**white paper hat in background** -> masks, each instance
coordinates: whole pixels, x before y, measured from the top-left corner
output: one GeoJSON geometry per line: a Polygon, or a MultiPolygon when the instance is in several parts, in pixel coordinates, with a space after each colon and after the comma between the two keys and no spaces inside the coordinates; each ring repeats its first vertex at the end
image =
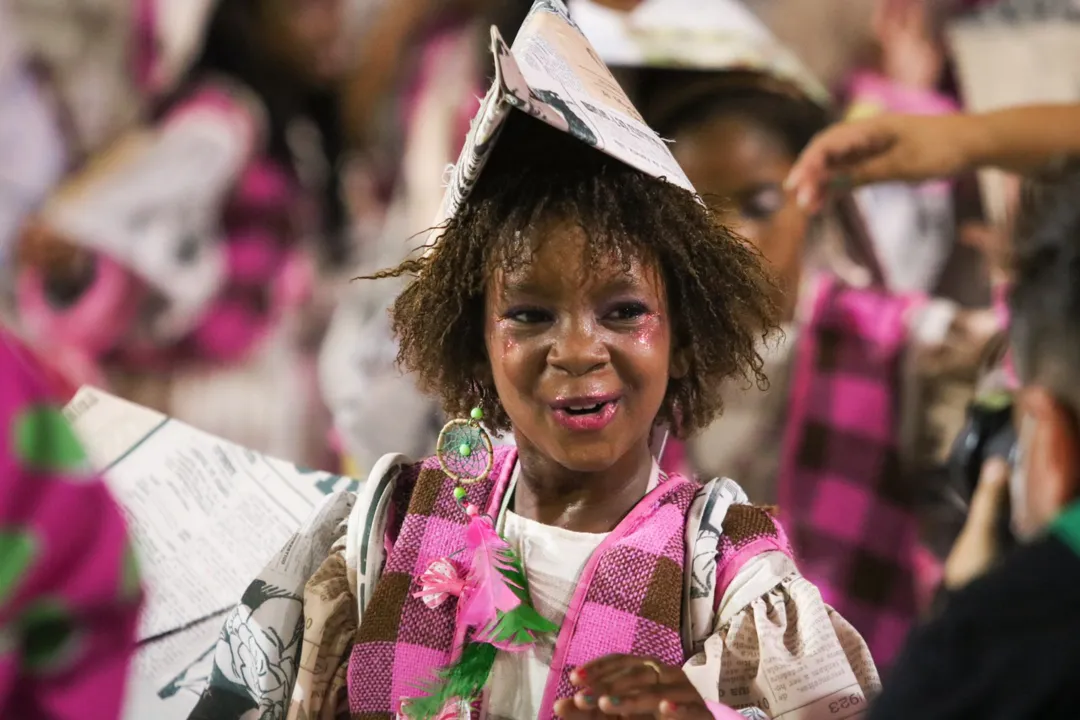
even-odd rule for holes
{"type": "Polygon", "coordinates": [[[646,0],[629,12],[613,10],[590,0],[569,0],[573,19],[593,44],[602,59],[610,65],[635,68],[649,67],[711,71],[740,71],[757,72],[789,83],[808,98],[823,106],[832,103],[828,91],[792,52],[778,42],[761,20],[737,0],[646,0]]]}
{"type": "MultiPolygon", "coordinates": [[[[1008,0],[991,6],[953,24],[948,33],[951,54],[954,60],[965,107],[974,112],[985,112],[1022,104],[1080,102],[1080,3],[1075,0],[1008,0]]],[[[980,171],[979,180],[990,219],[999,224],[1006,222],[1010,182],[1008,176],[997,170],[980,171]]]]}
{"type": "Polygon", "coordinates": [[[157,55],[152,59],[151,84],[155,92],[165,92],[174,87],[187,72],[202,49],[208,25],[219,0],[137,0],[150,8],[154,21],[154,31],[157,55]]]}
{"type": "Polygon", "coordinates": [[[572,21],[562,0],[536,0],[510,50],[496,29],[492,28],[492,50],[495,61],[495,79],[474,119],[459,160],[454,166],[436,225],[454,216],[474,187],[511,111],[522,111],[647,174],[664,179],[691,192],[695,191],[663,140],[646,125],[591,44],[572,21]]]}

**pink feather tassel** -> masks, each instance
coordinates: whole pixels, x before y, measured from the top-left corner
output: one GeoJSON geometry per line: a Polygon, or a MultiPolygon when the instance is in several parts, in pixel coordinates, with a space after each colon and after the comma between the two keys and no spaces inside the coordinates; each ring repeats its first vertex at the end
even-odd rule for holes
{"type": "Polygon", "coordinates": [[[459,621],[467,626],[482,629],[491,628],[498,620],[498,612],[510,612],[520,605],[521,601],[501,571],[508,566],[503,554],[510,546],[497,534],[489,517],[480,515],[475,506],[469,505],[467,509],[470,519],[466,532],[466,544],[470,564],[466,577],[466,584],[459,607],[459,621]]]}

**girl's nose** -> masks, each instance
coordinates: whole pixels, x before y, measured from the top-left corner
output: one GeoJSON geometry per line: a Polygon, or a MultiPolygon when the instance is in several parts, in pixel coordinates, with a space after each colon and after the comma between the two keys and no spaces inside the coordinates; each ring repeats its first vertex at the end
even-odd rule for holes
{"type": "Polygon", "coordinates": [[[549,364],[573,376],[581,376],[606,365],[610,359],[607,348],[602,339],[600,329],[594,317],[575,317],[558,324],[555,329],[556,336],[548,357],[549,364]]]}

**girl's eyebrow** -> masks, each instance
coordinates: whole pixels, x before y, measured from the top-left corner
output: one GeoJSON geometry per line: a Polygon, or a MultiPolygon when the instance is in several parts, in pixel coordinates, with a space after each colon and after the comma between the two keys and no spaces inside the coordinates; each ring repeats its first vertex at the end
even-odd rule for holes
{"type": "Polygon", "coordinates": [[[596,290],[598,294],[614,294],[622,292],[639,292],[646,289],[647,285],[640,279],[635,277],[629,273],[620,273],[620,274],[608,280],[601,285],[597,286],[596,290]]]}

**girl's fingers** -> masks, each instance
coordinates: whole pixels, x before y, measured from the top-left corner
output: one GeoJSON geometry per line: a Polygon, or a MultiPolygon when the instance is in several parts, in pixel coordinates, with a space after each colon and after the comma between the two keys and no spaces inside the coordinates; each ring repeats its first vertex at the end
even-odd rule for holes
{"type": "Polygon", "coordinates": [[[702,704],[681,704],[675,703],[665,700],[660,704],[660,717],[664,720],[714,720],[714,716],[711,710],[706,706],[702,704]]]}
{"type": "Polygon", "coordinates": [[[597,707],[608,716],[658,715],[662,713],[662,705],[677,712],[690,712],[695,708],[705,708],[700,695],[686,680],[676,684],[641,687],[623,694],[605,694],[599,697],[597,707]]]}
{"type": "Polygon", "coordinates": [[[664,668],[658,673],[652,666],[644,665],[639,660],[636,664],[613,670],[604,676],[590,677],[589,681],[577,695],[581,700],[578,707],[586,707],[595,704],[599,697],[604,695],[619,697],[639,690],[677,681],[677,677],[681,677],[681,673],[675,676],[664,668]]]}
{"type": "Polygon", "coordinates": [[[591,708],[584,708],[580,707],[576,704],[574,699],[561,699],[556,702],[554,710],[556,716],[565,720],[596,720],[606,717],[594,706],[591,708]]]}
{"type": "Polygon", "coordinates": [[[587,687],[594,688],[614,681],[628,674],[641,678],[647,675],[653,679],[648,684],[655,684],[661,680],[659,676],[667,673],[668,669],[661,664],[646,658],[628,655],[609,655],[594,661],[574,670],[571,674],[570,680],[575,686],[583,688],[587,687]],[[659,673],[654,669],[654,665],[660,668],[659,673]]]}

